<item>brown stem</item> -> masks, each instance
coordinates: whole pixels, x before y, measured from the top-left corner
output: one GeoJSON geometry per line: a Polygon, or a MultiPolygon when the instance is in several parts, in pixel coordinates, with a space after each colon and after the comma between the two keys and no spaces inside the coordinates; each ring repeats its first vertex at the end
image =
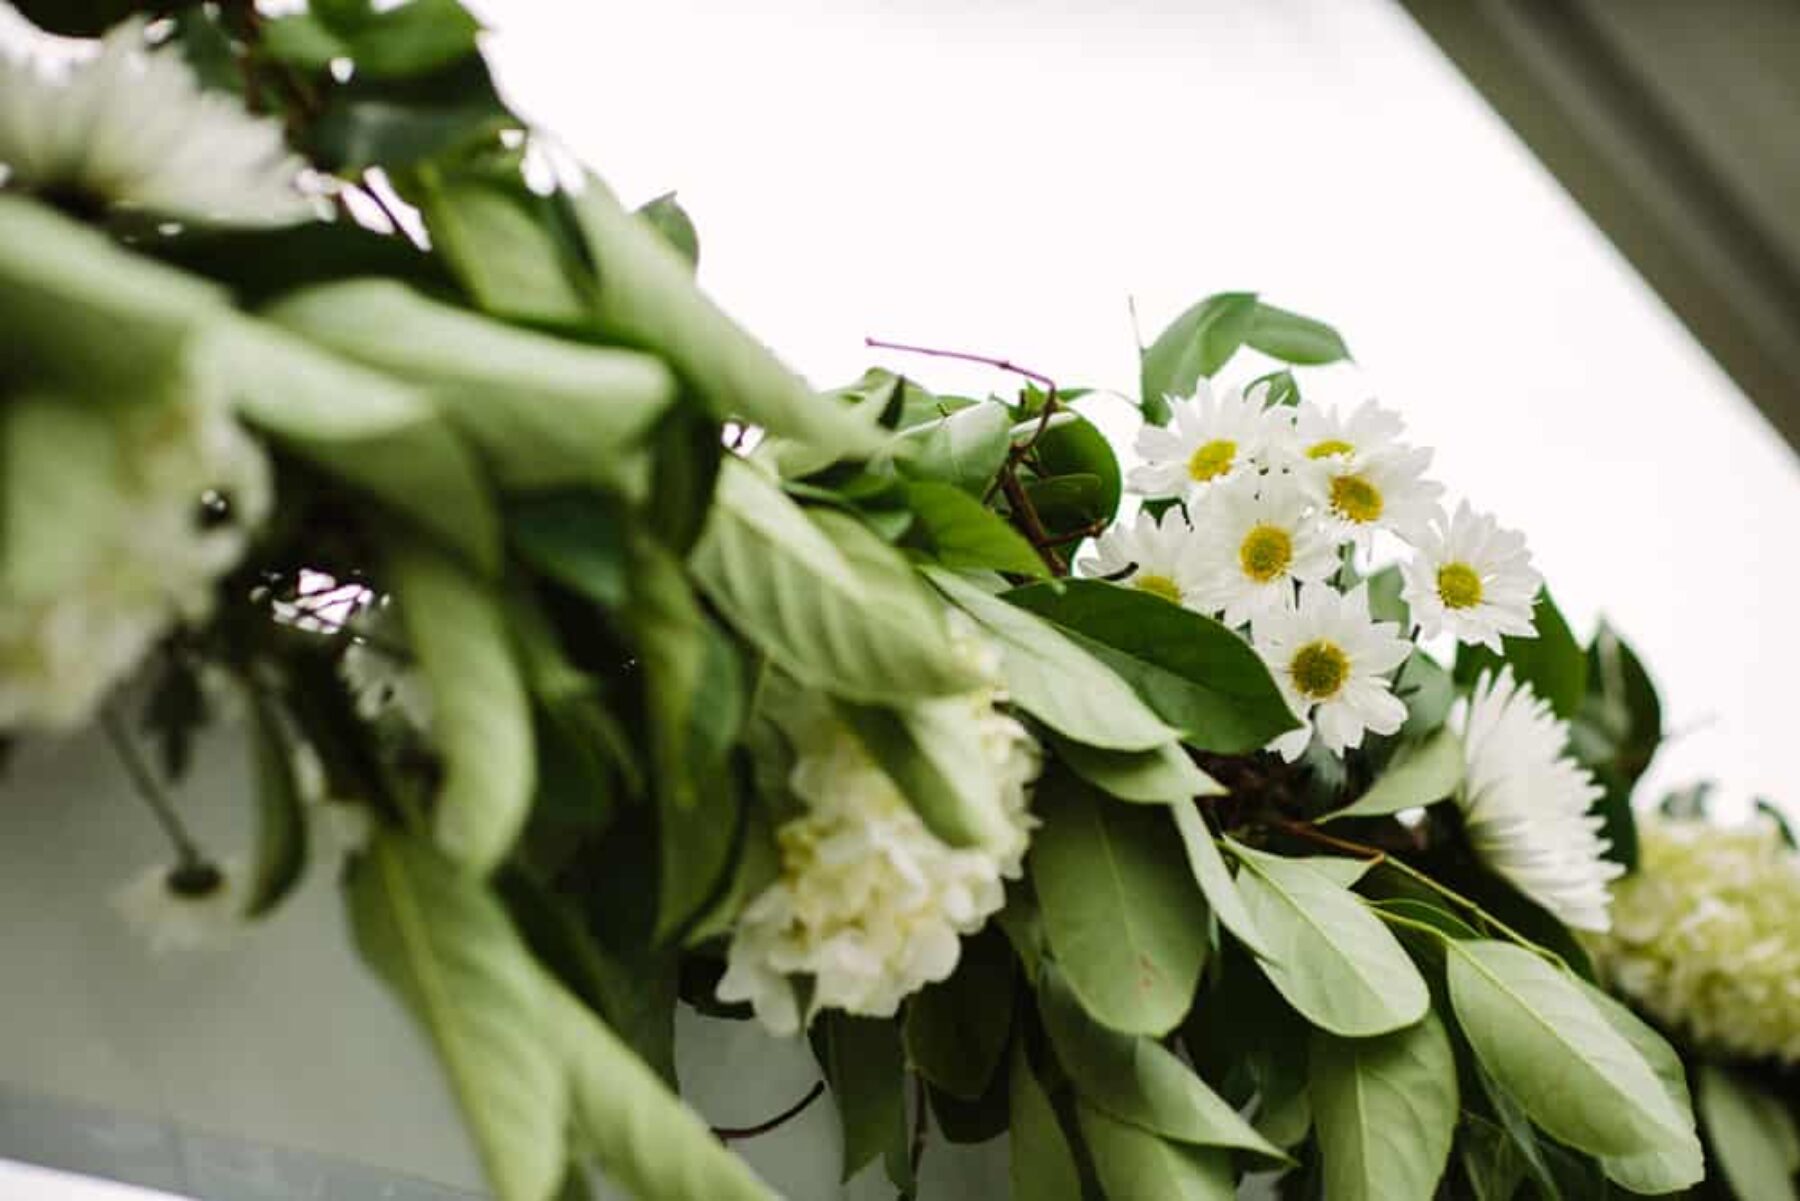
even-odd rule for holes
{"type": "Polygon", "coordinates": [[[773,1131],[802,1113],[822,1096],[825,1090],[825,1082],[821,1080],[814,1084],[810,1091],[792,1106],[766,1121],[748,1127],[711,1127],[712,1133],[722,1141],[727,1142],[752,1138],[773,1131]]]}
{"type": "Polygon", "coordinates": [[[1388,861],[1388,853],[1383,850],[1332,836],[1306,823],[1280,817],[1271,824],[1286,833],[1318,845],[1334,849],[1374,864],[1379,864],[1388,861]]]}
{"type": "Polygon", "coordinates": [[[1023,527],[1028,539],[1038,551],[1053,575],[1060,577],[1067,574],[1067,565],[1053,548],[1052,537],[1045,527],[1009,463],[1002,468],[1000,479],[1002,488],[1011,506],[1013,514],[1023,527]]]}

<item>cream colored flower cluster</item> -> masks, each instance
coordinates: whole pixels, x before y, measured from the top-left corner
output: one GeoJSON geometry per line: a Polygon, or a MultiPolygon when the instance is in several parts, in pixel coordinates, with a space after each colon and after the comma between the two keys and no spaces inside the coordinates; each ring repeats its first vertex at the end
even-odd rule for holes
{"type": "Polygon", "coordinates": [[[1794,923],[1800,908],[1800,855],[1789,849],[1772,823],[1730,827],[1645,815],[1640,821],[1641,859],[1638,871],[1615,886],[1612,935],[1591,944],[1610,982],[1660,1021],[1709,1046],[1748,1057],[1769,1057],[1800,1065],[1800,930],[1794,923]]]}
{"type": "Polygon", "coordinates": [[[60,397],[9,397],[0,420],[0,511],[6,514],[6,557],[0,565],[0,727],[70,728],[88,720],[106,693],[175,624],[207,617],[216,581],[236,565],[271,504],[270,472],[264,453],[220,401],[201,398],[185,388],[183,398],[147,399],[110,408],[91,401],[60,397]]]}
{"type": "Polygon", "coordinates": [[[793,1035],[820,1010],[829,1008],[866,1016],[892,1016],[906,995],[950,975],[959,959],[961,936],[975,932],[1004,904],[1003,880],[1018,877],[1033,821],[1028,812],[1028,788],[1040,768],[1038,745],[1022,725],[996,708],[997,692],[984,691],[938,701],[936,718],[960,720],[976,733],[980,762],[964,766],[989,781],[1006,826],[996,845],[953,849],[931,833],[890,777],[872,759],[849,727],[830,715],[815,715],[791,732],[797,757],[789,783],[806,810],[778,830],[781,876],[747,905],[738,920],[717,995],[726,1002],[749,1001],[765,1026],[778,1035],[793,1035]],[[810,999],[803,1020],[794,978],[810,981],[810,999]]]}

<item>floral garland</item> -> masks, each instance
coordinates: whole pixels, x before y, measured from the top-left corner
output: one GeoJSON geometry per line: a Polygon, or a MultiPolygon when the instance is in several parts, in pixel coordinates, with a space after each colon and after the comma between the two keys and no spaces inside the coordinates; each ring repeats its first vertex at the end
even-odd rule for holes
{"type": "MultiPolygon", "coordinates": [[[[1521,535],[1443,493],[1388,408],[1327,409],[1302,395],[1304,369],[1349,357],[1332,328],[1238,292],[1200,300],[1144,350],[1131,471],[1082,410],[1105,399],[976,355],[1024,385],[1007,397],[944,396],[883,368],[826,394],[811,390],[696,290],[697,236],[672,196],[632,213],[503,106],[480,59],[475,22],[448,0],[332,4],[272,19],[235,4],[122,23],[66,58],[0,60],[0,309],[14,340],[0,378],[0,738],[103,725],[173,850],[119,899],[155,944],[198,947],[275,910],[305,871],[308,824],[341,830],[347,904],[363,956],[416,1012],[440,1054],[496,1194],[508,1201],[578,1195],[584,1154],[639,1196],[704,1200],[772,1195],[677,1099],[670,1046],[675,1001],[811,1039],[846,1126],[846,1173],[877,1159],[909,1195],[932,1136],[975,1142],[1009,1131],[1014,1196],[1226,1196],[1247,1172],[1281,1170],[1287,1196],[1374,1197],[1681,1192],[1707,1172],[1680,1058],[1651,1021],[1744,1051],[1792,1054],[1682,984],[1694,952],[1669,950],[1687,878],[1660,825],[1639,836],[1629,797],[1662,732],[1649,679],[1610,630],[1580,645],[1543,587],[1521,535]],[[258,852],[241,863],[196,842],[179,816],[187,748],[223,695],[239,698],[262,776],[258,852]],[[1593,942],[1634,1011],[1601,991],[1578,930],[1593,942]]],[[[103,33],[40,3],[30,13],[65,34],[103,33]]],[[[1714,1144],[1743,1138],[1708,1115],[1714,1144]]]]}

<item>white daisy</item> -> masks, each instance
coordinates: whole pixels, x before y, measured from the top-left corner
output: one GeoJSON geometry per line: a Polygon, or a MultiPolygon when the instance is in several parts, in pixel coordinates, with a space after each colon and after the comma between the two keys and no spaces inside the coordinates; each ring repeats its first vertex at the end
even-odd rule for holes
{"type": "Polygon", "coordinates": [[[1402,567],[1406,583],[1403,594],[1424,637],[1433,638],[1447,629],[1461,641],[1484,644],[1499,653],[1502,635],[1534,637],[1533,605],[1543,577],[1534,569],[1522,534],[1499,527],[1490,515],[1476,513],[1463,501],[1447,521],[1440,516],[1414,541],[1419,553],[1402,567]]]}
{"type": "Polygon", "coordinates": [[[1145,425],[1136,436],[1135,451],[1145,461],[1130,472],[1131,487],[1149,497],[1195,497],[1217,483],[1257,471],[1280,435],[1279,423],[1285,418],[1265,408],[1266,389],[1255,389],[1249,394],[1234,386],[1215,393],[1208,381],[1201,379],[1192,399],[1170,398],[1172,428],[1145,425]]]}
{"type": "Polygon", "coordinates": [[[1289,448],[1292,458],[1301,462],[1316,462],[1327,459],[1371,458],[1395,448],[1403,428],[1402,418],[1369,399],[1345,416],[1336,406],[1326,409],[1310,402],[1302,402],[1294,411],[1293,425],[1290,429],[1289,448]]]}
{"type": "Polygon", "coordinates": [[[114,906],[134,932],[143,938],[153,954],[201,949],[222,944],[242,925],[244,902],[242,874],[235,864],[218,865],[204,861],[173,866],[160,865],[150,868],[120,889],[113,898],[114,906]]]}
{"type": "Polygon", "coordinates": [[[1191,608],[1199,608],[1193,602],[1200,580],[1194,533],[1180,510],[1170,508],[1159,518],[1141,510],[1131,526],[1117,521],[1095,540],[1092,555],[1078,559],[1076,566],[1081,575],[1117,581],[1191,608]]]}
{"type": "Polygon", "coordinates": [[[0,53],[0,159],[8,186],[98,205],[141,209],[160,215],[238,224],[288,224],[317,216],[316,205],[296,188],[305,164],[287,149],[279,122],[250,115],[233,95],[203,89],[189,66],[174,51],[147,49],[142,18],[120,24],[101,40],[98,54],[82,62],[58,62],[43,54],[0,53]]]}
{"type": "Polygon", "coordinates": [[[1471,697],[1464,726],[1465,780],[1457,795],[1472,848],[1489,867],[1570,927],[1602,933],[1610,927],[1608,884],[1624,870],[1603,856],[1609,845],[1599,834],[1603,821],[1589,812],[1604,790],[1567,754],[1568,728],[1528,686],[1515,682],[1508,667],[1497,676],[1483,675],[1471,697]]]}
{"type": "Polygon", "coordinates": [[[1258,481],[1247,479],[1212,491],[1194,508],[1198,588],[1192,589],[1193,608],[1209,613],[1222,613],[1225,624],[1238,627],[1272,608],[1292,605],[1295,582],[1320,582],[1337,570],[1338,560],[1334,544],[1311,514],[1308,499],[1287,476],[1269,475],[1258,481]]]}
{"type": "Polygon", "coordinates": [[[1326,455],[1296,474],[1309,493],[1329,531],[1340,541],[1351,540],[1366,550],[1377,530],[1386,529],[1409,541],[1416,539],[1439,512],[1438,498],[1444,490],[1440,484],[1422,478],[1433,454],[1429,449],[1394,446],[1373,455],[1326,455]]]}
{"type": "Polygon", "coordinates": [[[1394,623],[1374,622],[1370,616],[1366,584],[1342,595],[1323,582],[1302,585],[1295,608],[1268,608],[1253,625],[1254,642],[1291,707],[1306,725],[1277,738],[1270,746],[1290,762],[1300,757],[1314,733],[1333,753],[1360,746],[1366,730],[1385,735],[1397,731],[1406,718],[1406,707],[1393,695],[1386,674],[1399,666],[1413,650],[1394,623]]]}

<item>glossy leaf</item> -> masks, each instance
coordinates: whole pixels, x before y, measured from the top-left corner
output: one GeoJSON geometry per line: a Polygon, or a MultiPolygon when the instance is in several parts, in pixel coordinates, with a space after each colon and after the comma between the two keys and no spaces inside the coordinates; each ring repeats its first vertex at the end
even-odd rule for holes
{"type": "Polygon", "coordinates": [[[1309,1057],[1311,1103],[1323,1161],[1326,1196],[1345,1201],[1432,1201],[1446,1167],[1459,1112],[1456,1060],[1448,1034],[1436,1015],[1428,1011],[1423,1020],[1408,1028],[1369,1039],[1342,1039],[1318,1030],[1313,1033],[1309,1057]]]}
{"type": "Polygon", "coordinates": [[[1707,1132],[1717,1157],[1719,1169],[1738,1197],[1747,1201],[1787,1201],[1800,1195],[1794,1176],[1800,1169],[1800,1133],[1787,1103],[1751,1081],[1744,1074],[1714,1063],[1703,1063],[1698,1071],[1698,1097],[1707,1132]]]}
{"type": "Polygon", "coordinates": [[[1465,760],[1461,737],[1453,730],[1445,727],[1423,742],[1403,749],[1370,788],[1350,806],[1329,815],[1330,819],[1380,816],[1429,805],[1450,796],[1462,783],[1465,760]]]}
{"type": "Polygon", "coordinates": [[[985,493],[1011,449],[1011,418],[1003,405],[985,401],[941,416],[927,423],[904,430],[898,443],[897,468],[908,478],[953,486],[978,498],[985,493]]]}
{"type": "Polygon", "coordinates": [[[1146,418],[1157,425],[1169,421],[1168,397],[1191,397],[1200,378],[1215,375],[1236,352],[1251,332],[1258,306],[1254,293],[1221,293],[1197,302],[1174,320],[1142,354],[1140,372],[1141,400],[1146,418]]]}
{"type": "Polygon", "coordinates": [[[1081,1128],[1108,1201],[1235,1201],[1237,1190],[1229,1152],[1219,1148],[1201,1147],[1165,1140],[1137,1126],[1114,1119],[1098,1109],[1082,1103],[1078,1109],[1081,1128]]]}
{"type": "Polygon", "coordinates": [[[1048,573],[1044,562],[1028,541],[1007,522],[968,493],[952,485],[916,481],[907,488],[907,502],[917,520],[917,528],[928,551],[942,566],[958,569],[987,569],[1040,578],[1048,573]]]}
{"type": "Polygon", "coordinates": [[[1065,534],[1096,520],[1111,520],[1116,516],[1122,495],[1123,476],[1112,444],[1093,423],[1071,409],[1062,409],[1053,417],[1049,427],[1033,441],[1029,461],[1039,481],[1026,487],[1029,493],[1060,480],[1092,480],[1092,485],[1085,484],[1083,497],[1066,516],[1039,506],[1040,515],[1052,533],[1065,534]]]}

